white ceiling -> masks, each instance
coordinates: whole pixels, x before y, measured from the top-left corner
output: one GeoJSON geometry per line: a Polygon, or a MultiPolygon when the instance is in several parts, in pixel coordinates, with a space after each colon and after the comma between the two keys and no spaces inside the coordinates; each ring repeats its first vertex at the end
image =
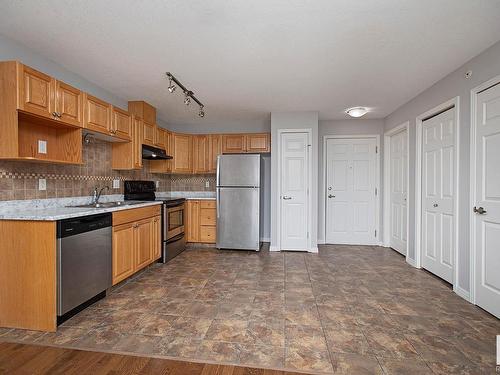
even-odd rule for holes
{"type": "Polygon", "coordinates": [[[2,0],[0,6],[0,33],[19,41],[126,100],[143,98],[158,108],[160,118],[166,122],[195,124],[240,121],[254,122],[268,117],[270,111],[318,110],[322,119],[339,119],[347,117],[342,111],[349,106],[362,105],[374,109],[366,118],[382,118],[450,72],[500,39],[500,0],[252,0],[147,0],[2,0]],[[163,78],[166,71],[172,72],[205,103],[207,115],[204,120],[199,119],[195,108],[185,109],[180,94],[172,95],[166,91],[168,82],[163,78]]]}

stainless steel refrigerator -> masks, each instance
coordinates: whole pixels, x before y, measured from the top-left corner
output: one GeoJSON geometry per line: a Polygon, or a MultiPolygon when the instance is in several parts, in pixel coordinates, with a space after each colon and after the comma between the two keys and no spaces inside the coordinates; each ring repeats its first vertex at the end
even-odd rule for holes
{"type": "Polygon", "coordinates": [[[217,178],[216,182],[217,204],[217,236],[216,247],[222,249],[260,250],[260,229],[261,157],[255,153],[246,155],[219,155],[217,161],[217,178]]]}

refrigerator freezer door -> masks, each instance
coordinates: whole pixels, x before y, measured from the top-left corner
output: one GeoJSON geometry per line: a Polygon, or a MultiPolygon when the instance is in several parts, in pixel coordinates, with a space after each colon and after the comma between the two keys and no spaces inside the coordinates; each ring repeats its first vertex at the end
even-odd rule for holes
{"type": "Polygon", "coordinates": [[[217,234],[216,247],[224,249],[260,250],[259,225],[260,188],[217,188],[217,234]]]}
{"type": "Polygon", "coordinates": [[[253,155],[249,154],[247,155],[222,155],[218,156],[217,175],[217,186],[224,187],[242,186],[251,187],[260,187],[260,155],[253,155]]]}

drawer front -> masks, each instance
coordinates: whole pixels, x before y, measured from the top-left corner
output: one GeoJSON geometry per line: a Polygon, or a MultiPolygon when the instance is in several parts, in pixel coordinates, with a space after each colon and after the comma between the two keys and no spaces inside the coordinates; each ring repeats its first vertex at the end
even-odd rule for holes
{"type": "Polygon", "coordinates": [[[207,243],[215,243],[216,241],[216,227],[214,226],[201,226],[200,231],[200,242],[207,243]]]}
{"type": "Polygon", "coordinates": [[[200,210],[200,225],[205,226],[215,226],[216,224],[216,209],[212,208],[203,208],[203,206],[200,210]]]}
{"type": "Polygon", "coordinates": [[[136,221],[156,216],[161,214],[161,204],[157,205],[139,208],[133,208],[125,210],[119,211],[113,213],[113,226],[136,221]]]}
{"type": "Polygon", "coordinates": [[[216,201],[214,200],[200,200],[200,208],[213,209],[217,208],[216,207],[216,201]]]}

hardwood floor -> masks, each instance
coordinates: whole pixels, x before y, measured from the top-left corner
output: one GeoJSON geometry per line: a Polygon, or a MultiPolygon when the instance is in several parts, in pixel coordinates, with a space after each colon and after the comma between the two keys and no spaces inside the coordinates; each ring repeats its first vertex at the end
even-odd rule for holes
{"type": "Polygon", "coordinates": [[[301,374],[293,372],[226,365],[208,364],[125,355],[67,349],[44,346],[0,342],[0,374],[76,374],[80,375],[85,374],[157,374],[180,375],[293,375],[301,374]]]}

